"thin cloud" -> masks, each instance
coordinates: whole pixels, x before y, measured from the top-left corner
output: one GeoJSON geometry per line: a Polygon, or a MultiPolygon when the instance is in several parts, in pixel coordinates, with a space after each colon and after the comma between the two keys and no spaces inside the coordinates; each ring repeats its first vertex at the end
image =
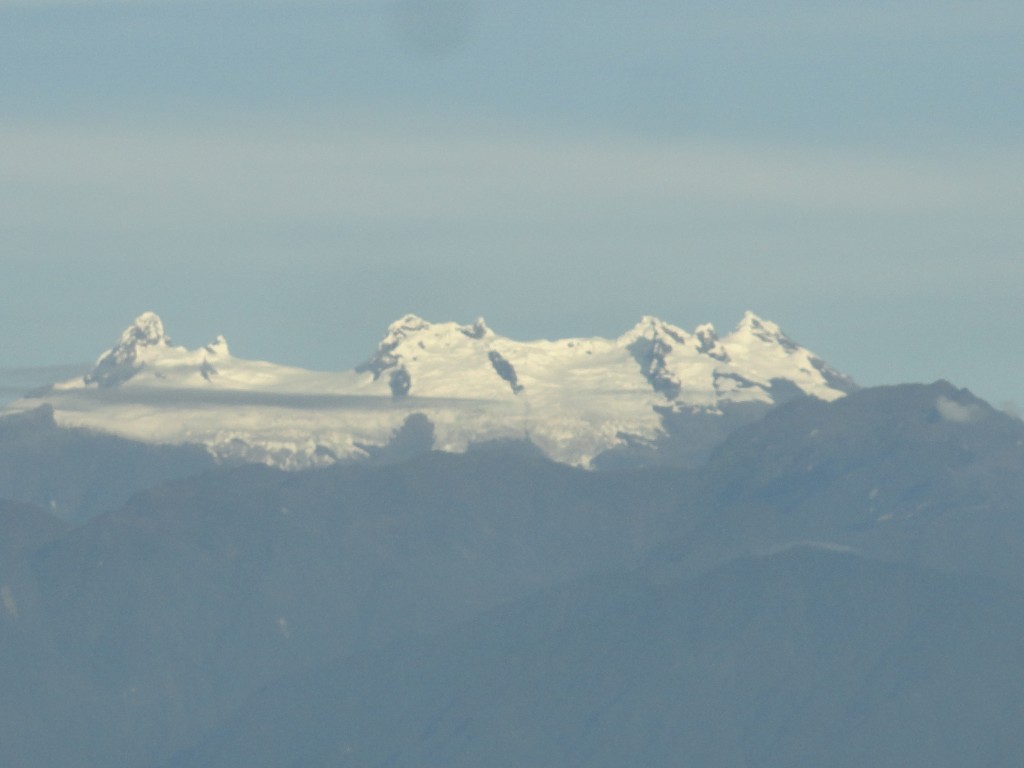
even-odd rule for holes
{"type": "MultiPolygon", "coordinates": [[[[257,5],[291,7],[305,5],[320,5],[325,0],[0,0],[0,10],[7,8],[29,9],[36,8],[65,7],[69,6],[80,7],[141,6],[159,7],[174,6],[197,6],[208,7],[212,5],[243,7],[257,5]]],[[[384,5],[389,0],[347,0],[347,5],[384,5]]]]}
{"type": "Polygon", "coordinates": [[[793,550],[810,549],[850,554],[862,554],[861,550],[851,546],[835,542],[811,540],[798,540],[800,541],[787,542],[767,549],[762,552],[762,556],[769,556],[788,552],[793,550]]]}
{"type": "Polygon", "coordinates": [[[48,380],[52,382],[60,381],[82,375],[90,369],[91,363],[76,363],[74,364],[67,364],[21,367],[0,367],[0,380],[29,380],[33,381],[42,380],[48,380]]]}
{"type": "Polygon", "coordinates": [[[27,388],[22,386],[6,384],[0,384],[0,398],[7,399],[20,397],[26,394],[32,388],[27,388]]]}
{"type": "Polygon", "coordinates": [[[1019,4],[996,0],[967,3],[957,0],[939,0],[935,2],[893,3],[801,4],[782,9],[777,5],[752,4],[739,12],[727,13],[712,11],[697,15],[695,22],[702,34],[718,34],[753,38],[792,37],[822,39],[869,37],[885,39],[929,39],[984,35],[1014,35],[1021,16],[1019,4]]]}
{"type": "Polygon", "coordinates": [[[60,381],[64,381],[81,376],[90,368],[89,364],[70,364],[24,367],[0,367],[0,401],[8,401],[24,396],[41,387],[60,381]]]}
{"type": "Polygon", "coordinates": [[[415,397],[393,398],[385,396],[285,393],[258,392],[231,390],[157,389],[124,387],[120,388],[46,392],[45,399],[49,402],[58,402],[70,409],[93,406],[99,403],[128,404],[158,407],[201,408],[210,407],[271,407],[299,410],[372,410],[403,411],[461,406],[474,403],[482,405],[496,401],[484,399],[415,397]]]}
{"type": "Polygon", "coordinates": [[[981,409],[976,403],[960,404],[946,397],[942,396],[936,399],[936,408],[942,418],[949,422],[958,423],[968,423],[980,417],[982,413],[981,409]]]}
{"type": "Polygon", "coordinates": [[[407,134],[358,129],[329,134],[298,129],[267,133],[223,131],[165,134],[157,130],[74,129],[39,125],[0,127],[0,141],[7,150],[0,160],[0,225],[48,225],[54,209],[75,226],[123,231],[256,225],[272,222],[298,226],[325,222],[356,223],[521,220],[550,221],[553,211],[566,220],[602,219],[610,209],[623,214],[678,210],[699,206],[724,208],[756,206],[815,213],[920,214],[975,210],[997,215],[1019,196],[1024,152],[964,153],[946,162],[917,157],[690,139],[658,142],[633,139],[584,139],[559,135],[407,134]]]}
{"type": "Polygon", "coordinates": [[[129,5],[138,6],[146,5],[150,6],[167,5],[172,3],[183,4],[189,4],[191,0],[0,0],[0,9],[11,8],[25,9],[73,6],[78,7],[94,7],[125,6],[129,5]]]}

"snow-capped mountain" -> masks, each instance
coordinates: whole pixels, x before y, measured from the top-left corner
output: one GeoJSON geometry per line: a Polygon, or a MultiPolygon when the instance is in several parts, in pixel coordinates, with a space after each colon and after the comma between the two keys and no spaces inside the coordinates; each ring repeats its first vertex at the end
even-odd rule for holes
{"type": "Polygon", "coordinates": [[[49,404],[59,425],[89,428],[151,443],[202,444],[218,458],[238,458],[294,468],[364,457],[392,440],[409,417],[419,413],[433,425],[433,449],[459,452],[478,442],[527,439],[556,461],[588,467],[602,453],[629,445],[654,445],[666,436],[668,419],[721,416],[742,407],[758,413],[784,399],[802,395],[831,401],[856,388],[851,380],[784,335],[777,325],[747,312],[735,330],[721,339],[708,324],[691,333],[650,316],[619,337],[518,341],[495,334],[481,318],[472,324],[432,323],[410,314],[392,324],[368,361],[351,372],[318,372],[232,357],[224,337],[194,351],[172,344],[158,315],[148,312],[138,317],[84,377],[61,383],[10,404],[8,412],[23,411],[49,404]]]}

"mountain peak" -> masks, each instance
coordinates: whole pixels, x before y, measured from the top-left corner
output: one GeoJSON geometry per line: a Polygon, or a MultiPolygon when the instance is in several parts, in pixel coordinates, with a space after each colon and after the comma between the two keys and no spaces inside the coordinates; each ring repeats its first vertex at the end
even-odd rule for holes
{"type": "Polygon", "coordinates": [[[482,316],[477,318],[472,325],[464,325],[459,328],[460,332],[472,339],[482,339],[488,336],[494,336],[493,332],[487,325],[485,320],[482,316]]]}
{"type": "Polygon", "coordinates": [[[169,346],[170,340],[165,333],[161,318],[155,312],[147,311],[138,316],[128,328],[122,333],[118,347],[159,346],[169,346]]]}
{"type": "Polygon", "coordinates": [[[414,314],[409,313],[392,322],[388,327],[387,332],[378,344],[377,349],[368,361],[357,367],[357,371],[368,371],[372,373],[375,381],[384,371],[393,368],[399,363],[395,352],[404,340],[417,333],[430,329],[433,324],[414,314]]]}
{"type": "Polygon", "coordinates": [[[220,357],[230,357],[230,352],[226,338],[222,335],[218,335],[214,341],[203,348],[205,352],[220,357]]]}
{"type": "Polygon", "coordinates": [[[728,354],[720,343],[718,335],[714,327],[711,323],[705,323],[698,326],[694,332],[694,336],[697,342],[697,351],[722,362],[728,361],[728,354]]]}
{"type": "Polygon", "coordinates": [[[750,310],[746,310],[743,315],[737,327],[739,329],[745,329],[755,331],[780,332],[779,326],[771,321],[766,320],[750,310]]]}
{"type": "Polygon", "coordinates": [[[168,370],[193,371],[208,382],[217,371],[213,366],[213,361],[219,365],[232,358],[226,340],[221,334],[211,343],[194,350],[172,345],[171,340],[165,332],[162,321],[156,313],[148,311],[138,316],[129,327],[123,331],[117,343],[99,358],[91,371],[83,377],[84,384],[102,387],[115,387],[131,379],[144,369],[148,369],[155,377],[166,380],[168,370]]]}
{"type": "Polygon", "coordinates": [[[85,384],[95,384],[99,386],[115,386],[134,375],[141,350],[149,348],[165,348],[170,346],[170,340],[166,333],[161,319],[155,312],[147,311],[141,314],[124,330],[115,346],[100,356],[92,370],[84,378],[85,384]]]}
{"type": "Polygon", "coordinates": [[[657,340],[670,345],[674,342],[683,345],[687,344],[687,333],[679,327],[666,322],[655,316],[645,314],[636,325],[622,337],[631,343],[637,339],[647,339],[653,341],[657,340]]]}
{"type": "Polygon", "coordinates": [[[391,323],[388,327],[388,336],[408,333],[429,328],[431,323],[414,314],[409,313],[391,323]]]}
{"type": "Polygon", "coordinates": [[[732,335],[732,339],[749,338],[756,339],[766,343],[779,346],[788,351],[796,351],[799,347],[781,329],[779,325],[771,321],[763,319],[752,311],[747,310],[732,335]]]}
{"type": "Polygon", "coordinates": [[[460,325],[451,322],[433,323],[413,314],[406,314],[390,324],[381,345],[386,346],[421,332],[434,329],[442,333],[454,329],[470,339],[480,339],[494,335],[493,331],[488,327],[483,317],[478,317],[472,324],[460,325]]]}

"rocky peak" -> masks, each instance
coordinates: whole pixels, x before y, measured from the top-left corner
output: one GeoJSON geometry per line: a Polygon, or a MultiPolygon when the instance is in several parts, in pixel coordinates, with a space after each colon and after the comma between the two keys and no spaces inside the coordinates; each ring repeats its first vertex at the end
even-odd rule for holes
{"type": "Polygon", "coordinates": [[[160,318],[155,312],[147,311],[138,316],[129,327],[123,331],[118,342],[98,359],[96,365],[84,378],[86,384],[95,384],[99,386],[114,386],[130,378],[137,369],[141,350],[157,347],[168,347],[170,342],[160,318]]]}

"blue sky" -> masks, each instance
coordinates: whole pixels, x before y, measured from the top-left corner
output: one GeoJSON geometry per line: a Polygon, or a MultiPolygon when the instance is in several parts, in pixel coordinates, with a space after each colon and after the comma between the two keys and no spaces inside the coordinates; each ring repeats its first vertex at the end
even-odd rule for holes
{"type": "Polygon", "coordinates": [[[865,385],[946,378],[996,403],[1022,403],[1024,283],[1024,5],[1007,2],[665,2],[430,0],[123,2],[0,0],[0,390],[94,359],[140,311],[157,310],[175,340],[193,347],[223,332],[237,355],[323,369],[352,367],[368,356],[389,322],[404,313],[469,322],[481,314],[497,332],[520,338],[618,334],[649,313],[689,328],[710,319],[724,332],[752,308],[865,385]]]}

